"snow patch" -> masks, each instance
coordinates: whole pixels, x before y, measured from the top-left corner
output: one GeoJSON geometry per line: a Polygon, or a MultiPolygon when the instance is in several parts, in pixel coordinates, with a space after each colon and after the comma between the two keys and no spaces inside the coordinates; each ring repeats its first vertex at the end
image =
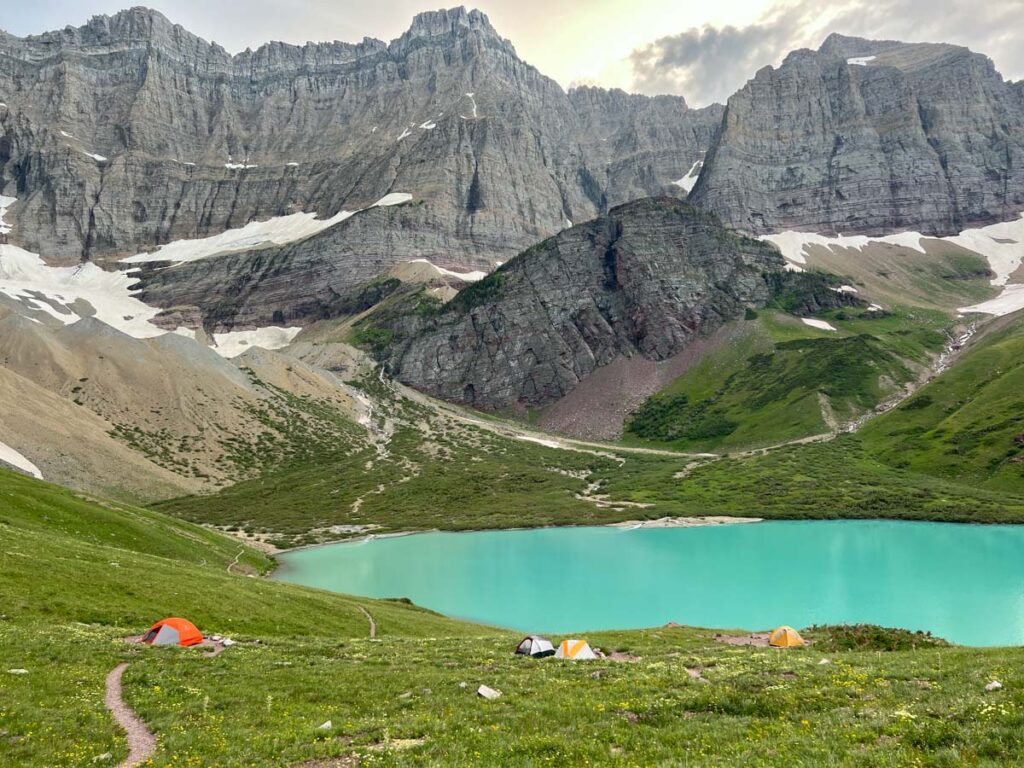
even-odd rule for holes
{"type": "Polygon", "coordinates": [[[76,138],[74,135],[64,131],[65,130],[61,130],[59,131],[61,135],[67,138],[75,139],[76,138]]]}
{"type": "Polygon", "coordinates": [[[0,442],[0,461],[23,471],[42,481],[43,476],[38,467],[19,452],[5,443],[0,442]]]}
{"type": "Polygon", "coordinates": [[[68,267],[49,267],[38,255],[12,245],[0,245],[0,292],[32,309],[44,311],[65,324],[71,324],[89,315],[135,338],[147,338],[162,335],[167,331],[148,322],[161,311],[149,306],[130,295],[129,286],[136,281],[125,272],[108,272],[90,262],[68,267]],[[83,302],[91,306],[91,313],[81,306],[83,302]]]}
{"type": "Polygon", "coordinates": [[[688,173],[680,179],[672,182],[672,184],[680,187],[688,193],[691,192],[699,176],[703,165],[703,161],[696,161],[691,167],[688,173]]]}
{"type": "Polygon", "coordinates": [[[399,142],[410,135],[411,135],[411,132],[407,127],[399,136],[395,142],[399,142]]]}
{"type": "Polygon", "coordinates": [[[571,219],[566,218],[565,221],[565,227],[568,228],[572,228],[574,225],[571,219]]]}
{"type": "Polygon", "coordinates": [[[436,128],[436,123],[428,120],[419,126],[421,129],[428,130],[432,130],[436,128]]]}
{"type": "MultiPolygon", "coordinates": [[[[214,256],[249,250],[268,245],[283,245],[309,237],[346,220],[364,209],[353,211],[342,210],[329,219],[318,219],[316,213],[302,212],[255,222],[205,238],[174,241],[162,246],[152,253],[142,253],[122,259],[123,263],[170,262],[180,263],[194,261],[214,256]]],[[[412,195],[407,193],[389,193],[369,207],[385,207],[401,204],[412,200],[412,195]]]]}
{"type": "Polygon", "coordinates": [[[258,164],[240,163],[229,162],[224,164],[224,168],[233,170],[238,169],[243,169],[258,168],[258,164]]]}
{"type": "Polygon", "coordinates": [[[977,313],[1002,316],[1024,309],[1024,285],[1006,285],[1001,294],[994,299],[967,307],[960,308],[958,312],[962,314],[977,313]]]}
{"type": "Polygon", "coordinates": [[[482,271],[474,271],[462,273],[446,269],[435,265],[426,258],[412,260],[408,263],[423,263],[427,264],[441,275],[454,277],[464,282],[477,282],[487,276],[487,273],[482,271]]]}
{"type": "Polygon", "coordinates": [[[104,156],[94,153],[83,151],[83,154],[100,163],[107,162],[108,158],[104,156]]]}
{"type": "Polygon", "coordinates": [[[836,331],[838,330],[829,323],[825,321],[811,318],[802,318],[802,322],[806,325],[820,330],[831,331],[836,331]]]}
{"type": "Polygon", "coordinates": [[[878,56],[872,55],[871,56],[857,57],[847,59],[847,64],[857,66],[866,66],[870,62],[875,60],[878,56]]]}
{"type": "Polygon", "coordinates": [[[806,265],[806,249],[816,244],[830,249],[845,248],[860,250],[870,245],[883,244],[909,248],[922,253],[927,252],[920,242],[926,238],[956,245],[986,258],[995,276],[990,284],[1004,289],[1001,295],[989,301],[959,309],[961,313],[974,312],[997,315],[1004,315],[1024,308],[1024,289],[1015,285],[1007,285],[1011,275],[1019,269],[1024,261],[1024,213],[1017,219],[963,231],[957,235],[931,238],[916,232],[906,232],[875,238],[863,236],[826,236],[810,233],[789,231],[760,237],[777,246],[786,260],[788,269],[800,267],[791,265],[806,265]]]}
{"type": "MultiPolygon", "coordinates": [[[[472,106],[472,118],[477,120],[478,116],[478,110],[474,92],[469,92],[464,95],[471,100],[472,106]]],[[[462,119],[468,119],[464,115],[462,119]]]]}
{"type": "Polygon", "coordinates": [[[289,162],[285,164],[287,165],[285,166],[292,167],[298,167],[300,163],[296,162],[289,162]]]}
{"type": "Polygon", "coordinates": [[[18,201],[16,198],[0,195],[0,235],[11,233],[11,226],[4,224],[3,220],[6,214],[8,208],[18,201]]]}
{"type": "Polygon", "coordinates": [[[832,288],[833,291],[840,293],[847,293],[856,294],[860,292],[854,287],[849,285],[842,285],[837,288],[832,288]]]}
{"type": "Polygon", "coordinates": [[[258,347],[269,350],[275,350],[287,346],[298,334],[302,329],[298,327],[285,328],[274,326],[269,326],[253,330],[213,333],[214,347],[215,351],[226,358],[233,358],[253,347],[258,347]]]}
{"type": "Polygon", "coordinates": [[[385,207],[397,205],[408,202],[412,200],[412,195],[407,193],[389,193],[376,202],[372,207],[385,207]]]}
{"type": "Polygon", "coordinates": [[[883,309],[880,305],[874,304],[870,304],[866,311],[869,312],[876,312],[883,311],[883,309]]]}

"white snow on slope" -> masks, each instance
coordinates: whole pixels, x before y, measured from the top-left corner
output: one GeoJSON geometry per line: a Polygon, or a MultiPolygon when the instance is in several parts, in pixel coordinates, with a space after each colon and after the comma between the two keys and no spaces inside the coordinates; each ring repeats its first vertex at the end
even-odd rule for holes
{"type": "Polygon", "coordinates": [[[1004,287],[1002,293],[995,298],[972,306],[961,308],[957,311],[961,314],[978,313],[1002,316],[1024,309],[1024,285],[1010,285],[1004,287]]]}
{"type": "Polygon", "coordinates": [[[847,59],[847,64],[852,65],[862,66],[866,66],[870,62],[878,58],[874,55],[869,56],[861,57],[856,57],[847,59]]]}
{"type": "Polygon", "coordinates": [[[0,462],[8,464],[28,473],[38,479],[43,480],[43,475],[36,465],[29,460],[22,454],[6,444],[0,441],[0,462]]]}
{"type": "Polygon", "coordinates": [[[487,276],[487,273],[482,271],[474,271],[462,273],[446,269],[435,265],[427,259],[413,259],[409,263],[426,263],[441,275],[454,277],[465,282],[477,282],[487,276]]]}
{"type": "Polygon", "coordinates": [[[850,236],[828,236],[792,231],[762,236],[761,239],[776,244],[789,265],[806,265],[806,247],[817,245],[832,249],[845,248],[860,250],[870,245],[885,244],[909,248],[922,253],[928,252],[921,244],[921,240],[937,240],[956,245],[985,257],[995,275],[991,285],[1004,287],[1004,293],[995,299],[962,309],[960,313],[973,312],[1001,315],[1023,308],[1021,293],[1016,286],[1007,286],[1010,276],[1024,264],[1024,213],[1018,219],[966,230],[957,235],[939,238],[929,237],[917,232],[906,232],[882,237],[850,236]]]}
{"type": "Polygon", "coordinates": [[[139,338],[155,337],[168,332],[148,322],[161,311],[149,306],[130,295],[128,288],[135,280],[124,272],[108,272],[90,262],[68,267],[49,267],[38,255],[12,245],[0,245],[0,292],[32,309],[44,311],[65,324],[77,322],[82,317],[93,315],[99,320],[129,335],[139,338]],[[86,302],[93,310],[81,306],[75,302],[86,302]]]}
{"type": "Polygon", "coordinates": [[[6,234],[10,233],[11,229],[10,225],[5,225],[3,220],[8,208],[17,202],[16,198],[0,195],[0,234],[6,234]]]}
{"type": "Polygon", "coordinates": [[[856,294],[860,292],[854,287],[850,285],[842,285],[837,288],[833,288],[832,290],[839,293],[849,293],[856,294]]]}
{"type": "Polygon", "coordinates": [[[811,318],[802,318],[802,322],[806,325],[820,330],[831,331],[837,331],[837,329],[829,323],[825,321],[811,318]]]}
{"type": "Polygon", "coordinates": [[[422,129],[427,130],[432,130],[436,128],[436,123],[429,120],[418,126],[422,129]]]}
{"type": "Polygon", "coordinates": [[[687,174],[681,178],[671,183],[680,187],[688,193],[691,192],[698,178],[703,165],[703,161],[696,161],[687,174]]]}
{"type": "Polygon", "coordinates": [[[383,197],[371,206],[369,207],[386,207],[402,204],[412,200],[412,195],[408,193],[389,193],[383,197]]]}
{"type": "MultiPolygon", "coordinates": [[[[477,119],[478,117],[478,110],[474,92],[464,94],[471,100],[472,106],[472,118],[477,119]]],[[[467,119],[463,115],[463,119],[467,119]]]]}
{"type": "Polygon", "coordinates": [[[399,136],[395,142],[399,142],[410,135],[411,135],[411,132],[407,127],[399,136]]]}
{"type": "Polygon", "coordinates": [[[249,169],[259,167],[255,164],[229,162],[224,164],[225,168],[234,170],[235,169],[249,169]]]}
{"type": "Polygon", "coordinates": [[[215,255],[253,249],[263,245],[281,245],[308,237],[349,218],[355,212],[343,211],[328,219],[320,220],[315,213],[298,213],[250,223],[240,228],[228,230],[220,234],[205,238],[175,241],[162,246],[154,253],[143,253],[123,259],[124,263],[139,263],[163,261],[178,262],[194,261],[215,255]]]}
{"type": "MultiPolygon", "coordinates": [[[[121,260],[125,263],[170,262],[182,263],[234,252],[249,250],[265,245],[282,245],[312,236],[349,218],[359,211],[342,211],[328,219],[318,219],[316,214],[302,212],[250,223],[240,228],[232,229],[211,237],[170,242],[151,253],[142,253],[121,260]]],[[[369,207],[383,207],[396,205],[412,200],[412,195],[407,193],[390,193],[369,207]]]]}
{"type": "Polygon", "coordinates": [[[83,154],[98,162],[107,162],[108,158],[99,154],[91,153],[83,150],[83,154]]]}
{"type": "Polygon", "coordinates": [[[233,358],[243,353],[251,347],[258,347],[269,350],[275,350],[287,346],[303,328],[293,327],[285,328],[274,326],[269,326],[253,330],[225,332],[213,334],[215,345],[214,349],[225,358],[233,358]]]}

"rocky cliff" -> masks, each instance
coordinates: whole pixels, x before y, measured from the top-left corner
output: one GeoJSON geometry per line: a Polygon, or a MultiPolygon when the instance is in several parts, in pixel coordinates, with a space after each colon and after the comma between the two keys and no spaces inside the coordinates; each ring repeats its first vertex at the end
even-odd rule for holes
{"type": "Polygon", "coordinates": [[[173,240],[206,236],[256,220],[302,210],[330,216],[343,209],[358,210],[391,191],[410,193],[425,205],[404,211],[398,228],[350,247],[385,257],[413,254],[468,266],[491,264],[564,227],[566,220],[589,220],[612,202],[661,191],[708,148],[715,110],[690,111],[681,99],[651,99],[592,91],[571,96],[522,60],[480,12],[457,9],[417,15],[409,31],[393,42],[330,43],[299,46],[274,43],[233,56],[147,9],[137,8],[110,17],[98,16],[85,25],[23,39],[0,33],[0,193],[19,198],[8,214],[21,245],[65,261],[130,255],[173,240]],[[403,237],[405,226],[418,233],[411,243],[403,237]]]}
{"type": "Polygon", "coordinates": [[[908,229],[941,236],[956,233],[970,225],[1005,220],[1024,208],[1024,105],[1021,85],[1004,82],[989,59],[959,46],[872,41],[831,35],[818,51],[793,51],[779,68],[764,67],[728,103],[720,134],[691,197],[698,206],[715,211],[726,223],[752,234],[792,229],[818,232],[877,234],[908,229]]]}
{"type": "Polygon", "coordinates": [[[770,298],[769,275],[783,269],[783,260],[773,246],[738,235],[722,226],[715,217],[672,198],[644,199],[614,209],[605,216],[563,232],[531,248],[439,309],[421,305],[414,311],[385,317],[361,332],[366,339],[390,343],[383,354],[392,373],[406,383],[440,397],[490,410],[512,405],[539,406],[557,400],[597,368],[621,356],[642,355],[655,360],[671,356],[695,338],[743,315],[746,308],[763,305],[770,298]]]}

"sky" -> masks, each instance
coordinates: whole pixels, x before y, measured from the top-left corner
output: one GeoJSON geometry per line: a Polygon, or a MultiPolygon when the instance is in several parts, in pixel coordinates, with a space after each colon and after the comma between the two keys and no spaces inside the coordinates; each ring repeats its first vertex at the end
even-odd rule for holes
{"type": "MultiPolygon", "coordinates": [[[[521,57],[567,88],[576,84],[594,84],[651,94],[668,93],[683,95],[692,106],[724,101],[762,66],[779,64],[789,50],[804,47],[816,48],[831,31],[870,38],[958,43],[990,56],[1007,79],[1024,79],[1024,49],[1018,33],[1024,0],[717,0],[711,3],[694,0],[479,0],[465,5],[483,10],[501,35],[511,40],[521,57]]],[[[308,41],[340,40],[354,43],[366,36],[390,41],[405,31],[416,12],[444,7],[441,0],[150,0],[146,3],[199,36],[237,52],[273,39],[298,44],[308,41]]],[[[19,5],[0,19],[0,28],[20,36],[81,24],[94,14],[115,12],[141,0],[40,0],[19,5]]]]}

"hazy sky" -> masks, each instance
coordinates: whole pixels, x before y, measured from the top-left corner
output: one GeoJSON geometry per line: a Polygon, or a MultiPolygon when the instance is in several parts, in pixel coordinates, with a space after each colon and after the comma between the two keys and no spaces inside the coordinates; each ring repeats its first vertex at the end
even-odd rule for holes
{"type": "MultiPolygon", "coordinates": [[[[1004,76],[1014,80],[1024,77],[1024,45],[1019,33],[1024,0],[714,0],[481,0],[465,5],[485,11],[498,31],[513,42],[520,56],[565,86],[583,82],[644,92],[683,94],[693,106],[724,100],[763,65],[778,63],[789,49],[817,46],[830,31],[886,39],[955,42],[991,56],[1004,76]]],[[[326,40],[358,41],[366,36],[389,40],[403,33],[415,13],[444,6],[437,0],[152,0],[148,4],[197,34],[234,52],[274,39],[295,43],[326,40]]],[[[0,17],[0,26],[13,34],[24,35],[83,23],[93,14],[114,12],[132,4],[132,0],[39,0],[18,5],[0,17]]]]}

